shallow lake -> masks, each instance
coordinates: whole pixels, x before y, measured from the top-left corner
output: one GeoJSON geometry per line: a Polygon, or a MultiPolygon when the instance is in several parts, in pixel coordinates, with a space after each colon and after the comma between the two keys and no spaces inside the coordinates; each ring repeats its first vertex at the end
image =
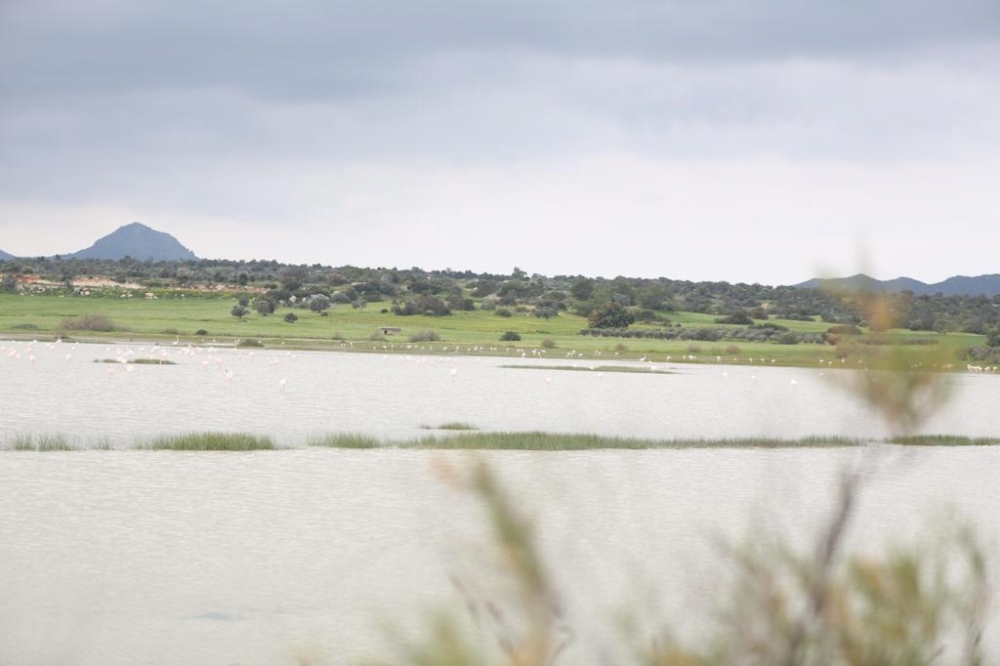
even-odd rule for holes
{"type": "MultiPolygon", "coordinates": [[[[461,472],[482,459],[492,466],[524,512],[532,516],[575,641],[559,664],[597,664],[621,642],[614,621],[625,608],[651,622],[696,627],[720,596],[717,542],[772,530],[799,544],[808,544],[829,510],[839,470],[865,459],[872,449],[688,450],[475,453],[402,450],[353,451],[303,448],[249,453],[193,453],[162,451],[1,452],[0,462],[0,662],[96,665],[343,664],[368,655],[386,657],[398,632],[418,632],[442,606],[463,618],[467,600],[456,592],[456,579],[475,596],[496,598],[490,541],[479,503],[444,480],[443,467],[461,472]]],[[[116,447],[155,433],[238,429],[271,435],[293,447],[321,432],[362,432],[394,439],[421,436],[421,426],[463,420],[486,430],[547,430],[666,438],[885,434],[875,416],[814,370],[655,363],[645,365],[675,374],[594,372],[502,368],[515,359],[317,353],[8,343],[0,362],[3,433],[58,432],[85,444],[106,439],[116,447]],[[93,363],[122,357],[165,356],[177,365],[155,366],[93,363]]],[[[996,560],[1000,501],[1000,447],[885,448],[867,486],[849,540],[854,550],[873,551],[948,523],[956,513],[978,526],[996,560]]],[[[924,430],[976,436],[998,435],[997,377],[955,375],[955,399],[924,430]]],[[[516,359],[534,365],[595,364],[595,359],[516,359]]],[[[995,659],[998,627],[994,620],[987,639],[995,659]]]]}
{"type": "MultiPolygon", "coordinates": [[[[465,600],[456,593],[452,578],[484,598],[504,598],[487,562],[494,558],[481,509],[475,498],[444,483],[434,469],[449,463],[459,472],[481,458],[493,465],[520,507],[533,518],[575,642],[560,664],[597,664],[596,655],[616,653],[615,619],[627,608],[653,623],[690,624],[721,600],[715,546],[719,539],[737,539],[750,531],[776,530],[801,543],[810,539],[828,511],[835,474],[860,454],[857,450],[837,449],[617,451],[506,453],[303,449],[245,453],[106,451],[40,453],[8,452],[0,455],[0,662],[13,664],[160,665],[244,664],[353,663],[356,657],[392,655],[389,626],[416,632],[430,621],[433,609],[446,608],[464,618],[465,600]]],[[[1000,511],[1000,447],[893,450],[862,496],[861,513],[850,534],[855,549],[874,551],[887,542],[908,541],[928,525],[940,527],[953,511],[978,525],[996,550],[996,517],[1000,511]]],[[[996,622],[987,639],[995,648],[996,622]]]]}
{"type": "MultiPolygon", "coordinates": [[[[833,434],[854,437],[882,437],[888,434],[876,414],[837,384],[845,370],[773,368],[763,359],[738,365],[669,363],[663,358],[644,363],[564,356],[570,352],[551,350],[548,358],[331,353],[166,346],[125,346],[8,342],[0,344],[0,405],[0,431],[9,437],[18,433],[60,433],[82,445],[103,441],[119,447],[156,435],[197,431],[242,431],[270,435],[281,445],[298,447],[317,434],[357,432],[394,440],[415,438],[446,422],[466,422],[482,430],[587,433],[653,438],[798,437],[833,434]],[[93,362],[162,359],[173,365],[149,365],[93,362]],[[645,372],[620,373],[600,370],[606,365],[631,367],[645,372]],[[560,370],[575,367],[595,368],[594,372],[560,370]],[[541,367],[513,369],[516,364],[541,367]]],[[[1000,376],[957,374],[945,378],[954,386],[954,399],[924,426],[923,432],[995,437],[1000,431],[1000,376]]]]}

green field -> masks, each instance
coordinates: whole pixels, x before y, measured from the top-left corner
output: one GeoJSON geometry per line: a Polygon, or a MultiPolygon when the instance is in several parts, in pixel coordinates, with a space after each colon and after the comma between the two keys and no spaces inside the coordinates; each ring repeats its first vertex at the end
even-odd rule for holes
{"type": "MultiPolygon", "coordinates": [[[[323,315],[304,309],[283,308],[266,317],[252,312],[242,321],[229,314],[236,300],[226,295],[171,295],[157,299],[0,294],[0,336],[32,339],[61,337],[85,341],[116,340],[176,340],[198,344],[234,344],[238,341],[260,341],[265,347],[279,345],[319,349],[350,349],[356,351],[419,351],[429,353],[511,354],[516,350],[543,350],[548,358],[646,359],[653,361],[745,363],[815,367],[823,363],[839,363],[835,346],[820,344],[784,344],[736,341],[707,342],[637,338],[592,337],[579,334],[588,326],[585,318],[565,312],[546,320],[521,312],[505,318],[485,310],[457,311],[448,316],[400,316],[381,311],[389,303],[374,303],[361,310],[344,305],[334,306],[323,315]],[[68,319],[103,316],[113,324],[111,331],[71,330],[65,326],[68,319]],[[439,341],[411,343],[408,337],[433,330],[439,341]],[[500,336],[508,330],[522,336],[519,342],[500,342],[500,336]],[[380,337],[379,327],[398,327],[402,331],[380,337]],[[283,319],[287,312],[294,312],[299,319],[291,324],[283,319]]],[[[891,331],[883,339],[904,344],[917,358],[924,354],[936,364],[956,363],[961,349],[983,344],[983,336],[955,333],[946,334],[891,331]]],[[[711,314],[670,313],[671,322],[688,328],[705,327],[723,328],[711,314]]],[[[773,323],[801,332],[821,333],[829,327],[825,322],[772,319],[773,323]]],[[[865,345],[857,345],[848,360],[857,364],[878,350],[865,345]]],[[[635,324],[631,330],[654,329],[657,325],[635,324]]]]}

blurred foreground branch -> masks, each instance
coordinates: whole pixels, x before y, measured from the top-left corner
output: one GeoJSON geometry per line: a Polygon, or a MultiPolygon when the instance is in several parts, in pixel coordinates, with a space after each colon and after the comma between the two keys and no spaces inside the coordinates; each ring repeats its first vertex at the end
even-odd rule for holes
{"type": "MultiPolygon", "coordinates": [[[[812,548],[802,552],[766,533],[730,550],[732,582],[717,595],[725,603],[713,630],[692,647],[666,631],[658,638],[630,646],[636,664],[651,666],[983,666],[983,633],[990,605],[991,589],[987,558],[971,527],[954,522],[931,549],[915,544],[876,558],[845,553],[845,541],[863,490],[882,445],[872,445],[858,466],[842,470],[831,510],[812,548]]],[[[511,582],[514,593],[502,600],[482,597],[460,580],[452,579],[480,628],[490,621],[499,654],[474,648],[455,620],[439,619],[422,642],[407,648],[400,663],[421,666],[551,666],[564,655],[573,635],[562,621],[557,594],[538,551],[532,526],[516,509],[488,467],[480,461],[466,478],[448,467],[447,476],[480,499],[489,518],[496,554],[494,575],[511,582]]],[[[878,412],[896,436],[912,435],[950,397],[948,378],[926,367],[928,355],[916,358],[897,345],[882,345],[872,368],[848,374],[842,383],[878,412]]],[[[873,296],[865,301],[874,330],[883,331],[890,327],[890,311],[881,299],[873,296]]],[[[592,657],[587,663],[605,663],[592,657]]]]}

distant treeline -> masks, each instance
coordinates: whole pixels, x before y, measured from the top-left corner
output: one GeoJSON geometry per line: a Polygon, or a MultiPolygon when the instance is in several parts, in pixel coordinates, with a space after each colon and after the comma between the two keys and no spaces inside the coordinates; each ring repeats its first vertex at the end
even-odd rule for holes
{"type": "MultiPolygon", "coordinates": [[[[616,303],[627,309],[638,323],[669,324],[670,312],[695,312],[726,318],[723,323],[750,323],[769,319],[820,320],[833,324],[867,326],[861,314],[872,295],[865,292],[839,293],[790,286],[617,277],[555,276],[530,275],[516,266],[510,274],[475,273],[471,271],[341,267],[283,264],[276,261],[191,260],[187,261],[143,261],[127,258],[118,261],[50,258],[19,259],[0,262],[1,288],[6,291],[18,290],[25,277],[32,276],[60,284],[72,294],[74,280],[104,276],[120,283],[136,283],[149,290],[206,287],[238,293],[263,294],[278,304],[301,303],[316,295],[325,295],[334,303],[349,303],[357,307],[380,302],[397,314],[443,314],[475,308],[528,312],[548,318],[570,311],[586,317],[606,303],[616,303]]],[[[1000,296],[925,296],[904,292],[884,295],[896,326],[919,331],[986,333],[1000,325],[1000,296]]],[[[772,335],[774,330],[757,330],[755,335],[772,335]]]]}

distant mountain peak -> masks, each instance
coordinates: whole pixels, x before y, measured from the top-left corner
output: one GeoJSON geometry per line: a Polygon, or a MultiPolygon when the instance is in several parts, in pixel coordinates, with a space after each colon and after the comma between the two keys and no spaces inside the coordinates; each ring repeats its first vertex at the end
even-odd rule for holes
{"type": "Polygon", "coordinates": [[[151,228],[139,222],[132,222],[99,239],[90,247],[67,256],[73,258],[88,259],[119,260],[127,256],[139,260],[168,261],[197,259],[194,253],[183,245],[172,235],[151,228]]]}
{"type": "Polygon", "coordinates": [[[3,261],[12,260],[16,258],[15,256],[0,250],[0,261],[3,261]]]}
{"type": "Polygon", "coordinates": [[[928,284],[909,277],[900,277],[890,280],[879,280],[863,274],[857,274],[846,278],[813,279],[793,286],[804,288],[815,288],[839,291],[898,292],[909,291],[916,295],[931,295],[939,293],[945,295],[994,296],[1000,294],[1000,274],[981,275],[976,277],[954,276],[938,283],[928,284]]]}

